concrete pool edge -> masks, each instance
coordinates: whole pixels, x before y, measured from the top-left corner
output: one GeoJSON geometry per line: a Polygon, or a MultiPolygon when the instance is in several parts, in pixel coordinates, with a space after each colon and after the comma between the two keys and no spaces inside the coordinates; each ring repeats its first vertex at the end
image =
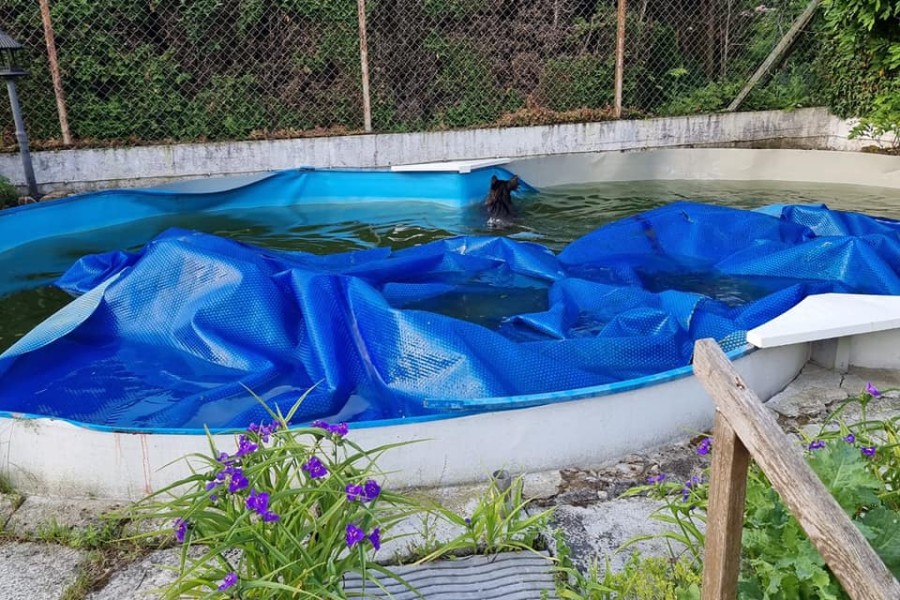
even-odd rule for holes
{"type": "MultiPolygon", "coordinates": [[[[533,472],[575,465],[598,464],[632,450],[653,448],[708,429],[712,422],[713,406],[697,380],[688,373],[665,382],[613,394],[523,408],[408,424],[352,429],[350,439],[365,447],[418,440],[427,440],[386,453],[378,464],[394,487],[426,487],[474,481],[499,468],[533,472]]],[[[209,443],[204,435],[129,433],[110,433],[80,427],[61,420],[0,417],[0,470],[20,492],[50,495],[84,496],[134,500],[190,474],[189,462],[181,459],[193,453],[209,451],[209,443]]],[[[751,351],[736,360],[736,366],[763,398],[767,399],[785,387],[808,361],[809,345],[751,351]]],[[[235,442],[234,434],[219,434],[212,436],[218,448],[231,449],[235,442]]]]}
{"type": "MultiPolygon", "coordinates": [[[[849,140],[847,135],[853,123],[835,117],[825,108],[809,108],[793,110],[703,114],[674,117],[505,128],[486,128],[437,132],[391,133],[296,139],[174,144],[112,148],[42,151],[33,153],[36,172],[43,194],[60,190],[79,192],[115,187],[137,187],[195,178],[216,177],[231,174],[251,174],[306,165],[320,167],[382,168],[408,163],[507,157],[512,158],[592,152],[644,151],[661,148],[718,147],[785,147],[824,150],[856,151],[880,141],[868,139],[849,140]]],[[[7,173],[15,185],[25,185],[20,162],[16,154],[0,154],[0,172],[7,173]]]]}
{"type": "MultiPolygon", "coordinates": [[[[663,383],[619,393],[500,412],[438,420],[360,428],[353,434],[356,441],[369,447],[409,439],[433,438],[436,450],[428,452],[398,450],[388,454],[381,468],[395,472],[395,484],[424,486],[457,483],[477,479],[500,467],[537,471],[575,464],[596,464],[628,451],[653,447],[708,428],[712,418],[712,406],[693,377],[681,377],[663,383]]],[[[209,449],[205,437],[194,435],[129,433],[92,431],[56,419],[0,417],[0,473],[9,477],[15,486],[25,492],[135,499],[185,475],[186,462],[177,463],[181,468],[158,469],[191,453],[209,449]]],[[[756,351],[737,360],[738,369],[753,369],[755,374],[745,376],[765,400],[790,382],[810,355],[809,345],[800,345],[786,349],[756,351]]],[[[557,158],[545,158],[546,169],[535,159],[517,160],[512,168],[534,171],[535,185],[546,186],[547,174],[583,178],[558,184],[597,181],[599,175],[616,176],[608,161],[672,157],[675,150],[656,153],[559,156],[575,162],[565,171],[552,167],[557,158]]],[[[661,174],[724,174],[696,159],[726,152],[735,157],[764,155],[769,169],[787,169],[787,175],[797,176],[795,160],[811,160],[820,155],[831,155],[828,161],[839,160],[842,154],[782,150],[760,151],[736,150],[677,150],[691,155],[661,174]]],[[[854,164],[872,164],[884,177],[883,186],[900,189],[900,158],[854,155],[854,164]]],[[[233,441],[231,434],[216,437],[221,448],[230,448],[233,441]]],[[[835,179],[847,170],[819,169],[835,179]]],[[[860,356],[881,356],[877,349],[866,354],[860,346],[860,356]]],[[[630,173],[641,174],[642,168],[628,167],[630,173]]]]}

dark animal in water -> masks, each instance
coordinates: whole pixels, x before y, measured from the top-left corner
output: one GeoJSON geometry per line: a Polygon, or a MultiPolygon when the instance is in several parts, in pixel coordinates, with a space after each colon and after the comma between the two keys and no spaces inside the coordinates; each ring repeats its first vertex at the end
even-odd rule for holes
{"type": "Polygon", "coordinates": [[[508,180],[499,180],[496,176],[492,176],[490,190],[485,201],[488,213],[488,224],[494,226],[501,226],[510,223],[516,214],[512,203],[511,192],[517,189],[519,185],[519,178],[515,176],[508,180]]]}

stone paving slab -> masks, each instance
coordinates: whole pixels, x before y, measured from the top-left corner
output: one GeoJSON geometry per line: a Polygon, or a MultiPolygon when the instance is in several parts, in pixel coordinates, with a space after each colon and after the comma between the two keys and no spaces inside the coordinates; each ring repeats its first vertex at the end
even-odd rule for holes
{"type": "Polygon", "coordinates": [[[847,399],[850,394],[849,390],[841,386],[844,376],[834,371],[825,369],[813,364],[807,364],[796,379],[792,382],[781,392],[772,397],[765,405],[783,417],[794,418],[804,416],[813,418],[826,416],[827,408],[829,404],[847,399]]]}
{"type": "Polygon", "coordinates": [[[103,524],[103,515],[114,510],[120,510],[124,504],[101,500],[77,500],[36,496],[29,496],[12,515],[7,522],[6,528],[18,535],[38,535],[43,530],[54,525],[65,528],[82,529],[92,525],[98,526],[103,524]]]}
{"type": "MultiPolygon", "coordinates": [[[[172,583],[177,578],[177,569],[180,564],[181,548],[171,548],[153,552],[114,575],[103,588],[87,596],[87,600],[154,600],[162,596],[157,592],[172,583]]],[[[194,549],[195,556],[199,556],[202,551],[198,549],[194,549]]]]}
{"type": "Polygon", "coordinates": [[[77,577],[78,566],[85,556],[84,552],[57,545],[33,543],[0,543],[0,600],[58,600],[65,589],[74,583],[77,577]]]}
{"type": "Polygon", "coordinates": [[[622,544],[635,535],[664,533],[669,526],[649,518],[653,511],[662,506],[661,502],[643,497],[634,497],[613,500],[588,507],[558,506],[553,520],[564,532],[566,541],[570,547],[572,560],[581,570],[587,570],[594,560],[598,560],[602,571],[605,559],[609,558],[611,568],[615,571],[622,568],[634,549],[646,556],[668,556],[667,544],[661,540],[642,541],[632,546],[630,550],[619,553],[615,552],[622,544]]]}

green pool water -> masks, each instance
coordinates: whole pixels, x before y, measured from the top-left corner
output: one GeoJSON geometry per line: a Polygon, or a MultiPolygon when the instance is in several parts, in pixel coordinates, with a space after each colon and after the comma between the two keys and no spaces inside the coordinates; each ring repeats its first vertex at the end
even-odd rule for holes
{"type": "MultiPolygon", "coordinates": [[[[456,235],[505,235],[515,239],[540,243],[559,252],[567,243],[611,221],[682,199],[751,209],[768,204],[823,203],[833,209],[857,211],[877,216],[900,218],[900,193],[896,190],[873,187],[765,182],[696,182],[666,181],[610,183],[550,188],[519,202],[519,220],[511,227],[500,230],[488,228],[480,206],[461,210],[421,203],[393,203],[331,206],[313,205],[211,214],[185,214],[137,222],[72,236],[50,237],[0,255],[0,348],[0,352],[70,300],[69,296],[49,284],[71,264],[85,254],[115,250],[135,250],[159,233],[171,227],[189,228],[271,248],[321,254],[384,246],[398,249],[456,235]]],[[[477,321],[482,302],[468,299],[450,312],[477,321]]],[[[513,298],[518,308],[539,307],[539,298],[513,298]]]]}

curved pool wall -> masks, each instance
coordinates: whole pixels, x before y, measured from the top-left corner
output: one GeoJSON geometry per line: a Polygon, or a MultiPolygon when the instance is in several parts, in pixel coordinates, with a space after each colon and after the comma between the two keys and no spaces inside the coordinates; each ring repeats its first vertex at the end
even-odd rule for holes
{"type": "MultiPolygon", "coordinates": [[[[430,440],[386,455],[380,466],[391,472],[394,484],[428,485],[457,483],[476,479],[501,466],[532,471],[578,464],[595,464],[627,452],[662,444],[709,428],[713,407],[687,367],[637,380],[525,399],[522,406],[551,400],[554,404],[447,419],[420,418],[403,421],[357,424],[351,434],[360,443],[368,445],[417,439],[430,440]]],[[[101,427],[86,428],[57,419],[8,416],[0,419],[0,470],[24,491],[63,494],[85,494],[119,498],[136,498],[183,476],[187,468],[183,462],[162,470],[163,466],[187,454],[208,448],[204,436],[177,434],[117,433],[101,427]]],[[[711,172],[726,180],[751,180],[747,165],[762,165],[759,179],[798,181],[797,173],[815,173],[817,160],[825,164],[821,171],[831,183],[876,182],[879,186],[900,189],[900,171],[897,158],[885,163],[884,157],[851,155],[850,164],[834,160],[844,153],[726,150],[683,151],[612,155],[583,155],[515,160],[505,167],[536,186],[632,179],[711,179],[698,162],[704,156],[711,172]]],[[[810,345],[800,344],[790,347],[752,351],[744,349],[730,353],[749,383],[764,400],[780,390],[794,377],[810,355],[810,345]]],[[[8,231],[38,239],[36,210],[12,210],[0,220],[0,228],[14,224],[8,231]]],[[[90,215],[93,210],[117,211],[115,205],[103,205],[102,193],[62,202],[98,201],[94,207],[84,206],[85,220],[65,223],[65,227],[91,229],[90,215]]],[[[468,189],[462,176],[450,196],[457,199],[474,190],[462,203],[479,201],[490,172],[476,174],[482,181],[468,189]]],[[[145,205],[148,217],[160,209],[152,203],[154,191],[135,191],[137,203],[145,205]]],[[[227,188],[234,180],[206,180],[196,191],[206,190],[211,185],[227,188]]],[[[216,443],[228,449],[232,436],[222,435],[216,443]]]]}
{"type": "MultiPolygon", "coordinates": [[[[488,167],[465,173],[431,172],[406,173],[381,170],[323,169],[300,168],[258,175],[198,180],[161,186],[157,188],[109,190],[67,197],[47,204],[28,205],[3,211],[0,220],[0,253],[40,240],[50,232],[56,237],[97,230],[99,220],[104,228],[157,217],[193,212],[215,213],[258,208],[302,204],[332,205],[335,219],[346,204],[353,204],[356,211],[360,204],[399,201],[433,203],[457,209],[483,201],[492,176],[510,177],[509,171],[499,167],[488,167]]],[[[324,220],[330,216],[326,211],[316,216],[324,220]]]]}

